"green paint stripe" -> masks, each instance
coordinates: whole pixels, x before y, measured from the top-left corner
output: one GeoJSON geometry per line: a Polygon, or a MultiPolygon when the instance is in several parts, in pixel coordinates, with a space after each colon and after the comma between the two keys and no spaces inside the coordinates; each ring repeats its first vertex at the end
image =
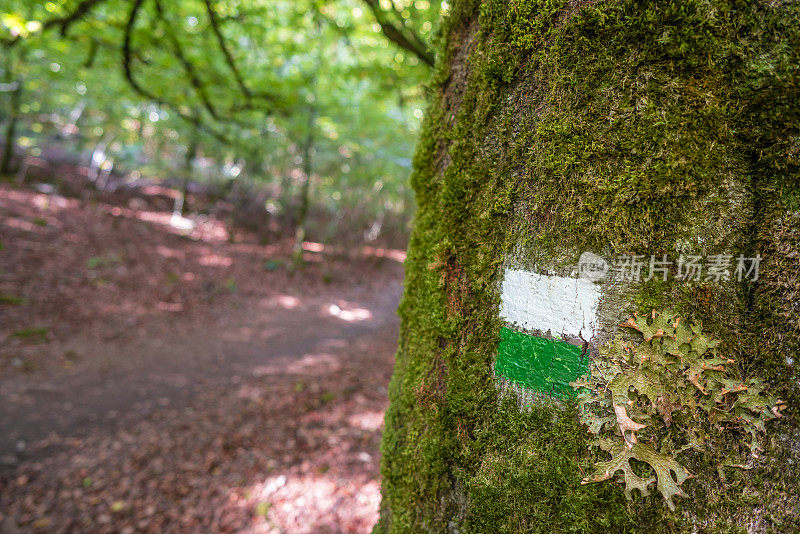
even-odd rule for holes
{"type": "Polygon", "coordinates": [[[581,376],[589,374],[589,357],[583,357],[581,348],[562,341],[555,341],[514,331],[508,328],[501,328],[500,341],[495,369],[496,374],[527,388],[562,398],[575,397],[575,390],[568,384],[581,376]]]}

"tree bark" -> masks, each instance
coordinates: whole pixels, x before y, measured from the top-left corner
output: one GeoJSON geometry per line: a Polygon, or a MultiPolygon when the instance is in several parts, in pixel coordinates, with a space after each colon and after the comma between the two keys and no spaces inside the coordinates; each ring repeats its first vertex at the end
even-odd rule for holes
{"type": "Polygon", "coordinates": [[[18,120],[18,116],[16,114],[12,114],[9,118],[4,135],[4,144],[2,161],[0,161],[0,173],[8,173],[12,172],[12,164],[14,152],[16,135],[16,129],[18,120]]]}
{"type": "Polygon", "coordinates": [[[784,532],[800,530],[800,403],[798,358],[800,343],[800,5],[780,2],[561,2],[455,1],[442,25],[443,40],[412,181],[419,204],[406,262],[405,292],[399,310],[402,326],[382,447],[382,507],[377,532],[784,532]],[[606,357],[599,349],[621,333],[620,325],[635,312],[671,311],[720,339],[719,354],[734,361],[742,377],[765,381],[768,392],[787,402],[783,417],[768,422],[761,452],[751,454],[724,428],[709,433],[705,452],[681,456],[694,477],[684,482],[673,512],[652,485],[648,497],[634,491],[629,502],[618,479],[580,484],[605,453],[595,448],[573,399],[503,375],[497,359],[502,330],[520,325],[509,319],[509,305],[523,315],[541,312],[548,327],[524,327],[525,333],[565,347],[571,345],[594,362],[606,357]],[[619,258],[670,259],[666,277],[601,279],[584,287],[598,298],[583,300],[578,291],[552,302],[558,284],[576,288],[585,251],[605,259],[612,271],[621,272],[619,258]],[[507,290],[514,275],[550,283],[541,293],[507,290]],[[758,277],[736,276],[738,258],[761,258],[758,277]],[[730,255],[728,276],[714,277],[708,258],[730,255]],[[702,276],[686,277],[687,259],[702,256],[702,276]],[[586,314],[589,300],[597,305],[568,332],[574,313],[586,314]]]}
{"type": "Polygon", "coordinates": [[[300,203],[295,223],[295,235],[293,253],[292,270],[300,267],[303,262],[303,250],[302,245],[306,238],[306,229],[308,213],[310,205],[310,192],[312,172],[313,171],[312,158],[315,148],[315,125],[318,112],[317,105],[317,84],[323,62],[324,46],[321,29],[321,20],[317,12],[314,16],[315,24],[315,36],[317,40],[317,51],[314,68],[310,82],[310,88],[311,104],[308,108],[307,122],[305,130],[305,137],[300,148],[302,163],[303,180],[300,192],[300,203]]]}
{"type": "Polygon", "coordinates": [[[180,190],[175,202],[173,209],[173,216],[184,216],[186,213],[186,200],[188,189],[194,170],[194,163],[196,159],[199,146],[199,143],[195,132],[187,146],[182,171],[180,190]]]}
{"type": "MultiPolygon", "coordinates": [[[[0,162],[0,173],[11,173],[13,170],[12,165],[16,143],[17,128],[20,115],[20,109],[23,83],[21,79],[14,81],[12,76],[8,76],[12,83],[16,83],[16,86],[10,91],[8,120],[4,134],[4,143],[2,159],[0,162]]],[[[9,58],[7,62],[7,67],[11,73],[12,60],[9,58]]]]}
{"type": "Polygon", "coordinates": [[[308,120],[306,137],[303,142],[301,148],[303,180],[299,194],[300,200],[295,226],[295,236],[293,250],[293,267],[297,268],[303,263],[303,252],[302,245],[306,237],[306,231],[307,219],[310,203],[310,197],[311,175],[313,168],[311,157],[314,149],[314,125],[316,118],[316,108],[311,107],[308,112],[308,120]]]}

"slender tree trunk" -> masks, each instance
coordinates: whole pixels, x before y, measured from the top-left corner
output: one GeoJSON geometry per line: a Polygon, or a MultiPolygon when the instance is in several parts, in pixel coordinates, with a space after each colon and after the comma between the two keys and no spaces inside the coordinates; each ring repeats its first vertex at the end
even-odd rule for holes
{"type": "Polygon", "coordinates": [[[173,216],[184,216],[186,213],[186,199],[189,183],[192,177],[194,168],[194,161],[196,161],[199,144],[195,136],[193,136],[187,148],[183,164],[180,189],[173,208],[173,216]]]}
{"type": "Polygon", "coordinates": [[[94,148],[90,159],[89,176],[89,180],[94,184],[96,188],[102,191],[107,185],[103,179],[105,170],[104,166],[110,159],[109,149],[114,139],[114,134],[106,134],[99,139],[94,148]]]}
{"type": "Polygon", "coordinates": [[[58,131],[57,136],[60,139],[76,135],[79,131],[77,126],[86,108],[86,101],[80,101],[72,110],[69,115],[69,123],[58,131]]]}
{"type": "Polygon", "coordinates": [[[16,115],[11,115],[5,130],[4,135],[5,140],[4,145],[2,161],[0,161],[0,173],[8,173],[12,172],[12,163],[15,146],[16,130],[18,119],[16,115]]]}
{"type": "MultiPolygon", "coordinates": [[[[8,120],[4,134],[4,143],[2,159],[0,162],[0,173],[11,173],[15,147],[18,123],[20,116],[20,107],[23,87],[22,79],[10,82],[17,85],[10,91],[8,120]]],[[[11,64],[10,58],[7,63],[10,74],[11,64]]],[[[12,81],[13,76],[8,77],[12,81]]]]}
{"type": "Polygon", "coordinates": [[[314,148],[314,124],[316,117],[316,110],[312,106],[308,113],[307,134],[301,148],[302,165],[302,169],[304,177],[299,194],[300,200],[295,226],[295,236],[293,250],[293,264],[295,268],[302,264],[303,258],[303,252],[302,245],[306,238],[306,227],[310,201],[311,176],[313,169],[312,160],[312,156],[314,148]]]}
{"type": "Polygon", "coordinates": [[[314,129],[317,115],[316,103],[317,99],[316,90],[317,78],[320,74],[323,60],[324,46],[321,29],[322,20],[319,13],[315,11],[315,18],[316,36],[318,46],[310,93],[313,98],[309,107],[306,128],[306,137],[301,147],[302,167],[304,178],[300,192],[300,203],[295,226],[295,233],[292,268],[298,268],[303,263],[303,250],[302,245],[306,238],[306,227],[310,201],[311,178],[313,169],[312,158],[314,153],[315,133],[314,129]]]}
{"type": "MultiPolygon", "coordinates": [[[[406,263],[405,292],[399,309],[402,325],[382,445],[382,507],[377,532],[800,532],[800,391],[800,159],[800,4],[774,2],[524,2],[456,0],[442,26],[443,43],[412,179],[418,207],[406,263]],[[656,379],[646,376],[622,392],[604,424],[617,445],[672,455],[695,476],[684,480],[685,471],[654,472],[646,461],[607,468],[607,480],[591,482],[595,465],[610,458],[580,419],[592,416],[576,406],[575,378],[615,363],[605,345],[625,330],[621,326],[634,312],[649,318],[652,311],[673,313],[720,340],[716,353],[740,376],[731,388],[786,408],[751,436],[711,420],[733,412],[730,388],[720,395],[714,417],[675,421],[696,409],[688,400],[665,407],[672,390],[652,391],[656,379]],[[664,424],[641,430],[634,448],[636,422],[617,413],[638,408],[643,390],[654,396],[664,424]],[[674,497],[674,511],[663,495],[678,487],[684,498],[674,497]],[[660,428],[682,438],[671,442],[660,438],[660,428]]],[[[744,407],[739,424],[755,413],[744,407]]],[[[645,349],[634,349],[635,357],[649,358],[645,349]]],[[[700,350],[676,341],[682,351],[700,350]]],[[[646,343],[631,334],[630,343],[646,343]]]]}

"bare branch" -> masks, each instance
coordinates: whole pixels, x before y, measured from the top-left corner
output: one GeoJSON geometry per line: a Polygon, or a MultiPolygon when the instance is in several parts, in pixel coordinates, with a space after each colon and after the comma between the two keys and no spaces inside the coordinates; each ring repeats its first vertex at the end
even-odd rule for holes
{"type": "Polygon", "coordinates": [[[386,14],[380,6],[379,0],[364,0],[364,2],[370,9],[381,27],[382,31],[387,38],[401,48],[411,52],[415,55],[422,61],[429,66],[433,66],[435,62],[435,57],[423,40],[402,23],[401,25],[402,29],[395,25],[387,18],[386,14]]]}
{"type": "Polygon", "coordinates": [[[249,99],[252,95],[241,76],[240,72],[221,32],[218,17],[209,0],[204,0],[205,7],[211,24],[212,29],[215,35],[220,48],[225,56],[226,61],[238,84],[243,94],[249,99]]]}
{"type": "Polygon", "coordinates": [[[174,104],[158,96],[146,89],[134,78],[132,67],[132,52],[131,45],[133,29],[135,28],[136,20],[144,0],[133,0],[131,10],[124,30],[123,49],[123,68],[125,77],[129,84],[137,94],[161,106],[168,108],[175,113],[182,119],[208,133],[213,137],[223,143],[229,145],[235,145],[232,141],[223,134],[217,131],[206,124],[195,114],[191,114],[187,113],[174,104]]]}
{"type": "Polygon", "coordinates": [[[165,23],[166,29],[166,33],[171,43],[174,53],[183,66],[192,86],[208,111],[213,118],[219,119],[219,116],[209,97],[204,85],[201,80],[194,66],[189,60],[185,54],[178,40],[171,31],[169,24],[164,17],[163,9],[159,0],[155,0],[156,11],[160,20],[165,23]]]}
{"type": "Polygon", "coordinates": [[[266,91],[259,91],[255,92],[250,89],[244,80],[233,56],[221,31],[220,18],[219,14],[214,10],[210,0],[204,0],[204,1],[211,25],[219,46],[225,57],[226,63],[233,74],[241,92],[245,95],[247,102],[238,106],[231,108],[231,111],[251,110],[258,109],[252,105],[251,100],[256,99],[262,100],[280,106],[280,98],[273,93],[266,91]]]}
{"type": "MultiPolygon", "coordinates": [[[[390,0],[391,9],[394,14],[396,20],[397,20],[409,39],[413,41],[416,45],[422,49],[427,49],[428,47],[427,43],[421,38],[419,34],[409,27],[402,15],[401,11],[397,7],[394,1],[390,0]]],[[[413,3],[411,5],[412,9],[416,10],[413,3]]]]}
{"type": "Polygon", "coordinates": [[[143,0],[133,0],[131,10],[125,27],[123,43],[123,66],[125,77],[134,90],[146,97],[155,100],[155,96],[147,93],[138,83],[135,79],[132,72],[131,49],[132,32],[135,26],[139,11],[143,3],[143,0]]]}
{"type": "MultiPolygon", "coordinates": [[[[165,97],[159,96],[143,86],[135,77],[133,69],[133,58],[137,56],[132,46],[133,34],[140,11],[145,0],[133,0],[132,5],[124,31],[122,51],[122,62],[125,79],[137,94],[170,111],[183,120],[211,136],[222,143],[229,146],[239,146],[238,142],[218,129],[207,123],[202,114],[195,111],[188,111],[165,97]]],[[[206,96],[204,87],[200,82],[193,65],[189,62],[183,53],[174,35],[170,37],[175,52],[188,75],[193,86],[206,105],[202,109],[206,110],[211,117],[217,119],[218,115],[206,96]]],[[[234,118],[232,114],[248,110],[253,111],[257,109],[248,103],[242,105],[235,105],[228,109],[223,110],[222,116],[226,117],[225,125],[247,129],[253,127],[234,118]]],[[[255,99],[275,100],[274,96],[259,92],[253,92],[251,96],[255,99]]],[[[153,0],[159,13],[159,19],[166,23],[161,8],[159,0],[153,0]]],[[[272,113],[287,112],[279,107],[272,113]]]]}
{"type": "Polygon", "coordinates": [[[59,19],[50,19],[43,24],[43,30],[56,26],[60,27],[60,32],[63,37],[67,32],[70,26],[82,18],[98,5],[107,0],[83,0],[76,8],[73,12],[59,19]]]}
{"type": "MultiPolygon", "coordinates": [[[[46,31],[52,28],[56,27],[60,28],[60,35],[65,36],[70,26],[89,14],[96,6],[108,0],[84,0],[78,4],[75,10],[62,17],[56,17],[45,21],[42,25],[42,32],[46,31]]],[[[3,40],[3,44],[9,48],[15,45],[20,40],[20,36],[16,36],[11,39],[3,40]]]]}

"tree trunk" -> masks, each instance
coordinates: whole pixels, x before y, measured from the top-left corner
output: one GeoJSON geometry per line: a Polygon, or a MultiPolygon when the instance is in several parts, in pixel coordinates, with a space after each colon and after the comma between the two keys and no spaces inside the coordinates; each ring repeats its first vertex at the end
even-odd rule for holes
{"type": "MultiPolygon", "coordinates": [[[[408,253],[401,333],[382,445],[382,507],[377,532],[787,532],[800,530],[800,428],[797,360],[800,344],[800,5],[780,2],[524,2],[456,0],[442,26],[443,42],[412,181],[419,205],[408,253]],[[683,449],[641,429],[641,445],[672,455],[695,476],[684,481],[676,470],[652,485],[650,463],[627,465],[650,494],[633,490],[628,501],[624,485],[611,469],[607,480],[587,483],[595,464],[609,459],[584,424],[575,377],[611,363],[607,343],[624,332],[621,326],[635,312],[648,317],[652,310],[676,315],[719,339],[718,353],[757,399],[773,396],[769,409],[778,414],[757,435],[761,450],[742,445],[750,437],[711,420],[733,408],[721,399],[713,417],[664,427],[668,433],[688,428],[694,448],[683,449]],[[672,510],[661,483],[681,490],[672,510]],[[509,349],[516,338],[533,340],[518,351],[509,349]],[[761,395],[753,383],[766,383],[761,395]]],[[[625,391],[631,410],[651,384],[647,377],[625,391]]],[[[625,445],[637,421],[625,424],[613,401],[625,445]]],[[[672,414],[694,413],[685,402],[672,414]]],[[[631,348],[647,342],[629,334],[631,348]]]]}
{"type": "Polygon", "coordinates": [[[293,250],[293,268],[299,267],[303,262],[303,252],[302,245],[306,237],[306,227],[310,201],[310,195],[311,175],[313,168],[311,159],[314,148],[314,123],[316,119],[316,108],[310,108],[308,112],[307,134],[301,148],[303,180],[300,191],[300,201],[295,226],[295,236],[293,250]]]}
{"type": "Polygon", "coordinates": [[[4,133],[4,145],[2,159],[0,162],[0,173],[8,173],[12,172],[11,162],[12,163],[15,144],[16,128],[18,119],[16,115],[11,115],[10,117],[4,133]]]}
{"type": "Polygon", "coordinates": [[[181,181],[179,194],[176,198],[173,209],[173,217],[184,216],[187,210],[186,205],[186,200],[189,184],[193,175],[195,158],[196,160],[199,144],[195,134],[187,146],[182,171],[181,181]]]}
{"type": "Polygon", "coordinates": [[[16,132],[20,115],[20,109],[22,90],[22,79],[16,81],[16,87],[10,92],[8,120],[4,134],[4,144],[2,158],[0,161],[0,173],[8,173],[12,172],[12,165],[16,143],[16,132]]]}

